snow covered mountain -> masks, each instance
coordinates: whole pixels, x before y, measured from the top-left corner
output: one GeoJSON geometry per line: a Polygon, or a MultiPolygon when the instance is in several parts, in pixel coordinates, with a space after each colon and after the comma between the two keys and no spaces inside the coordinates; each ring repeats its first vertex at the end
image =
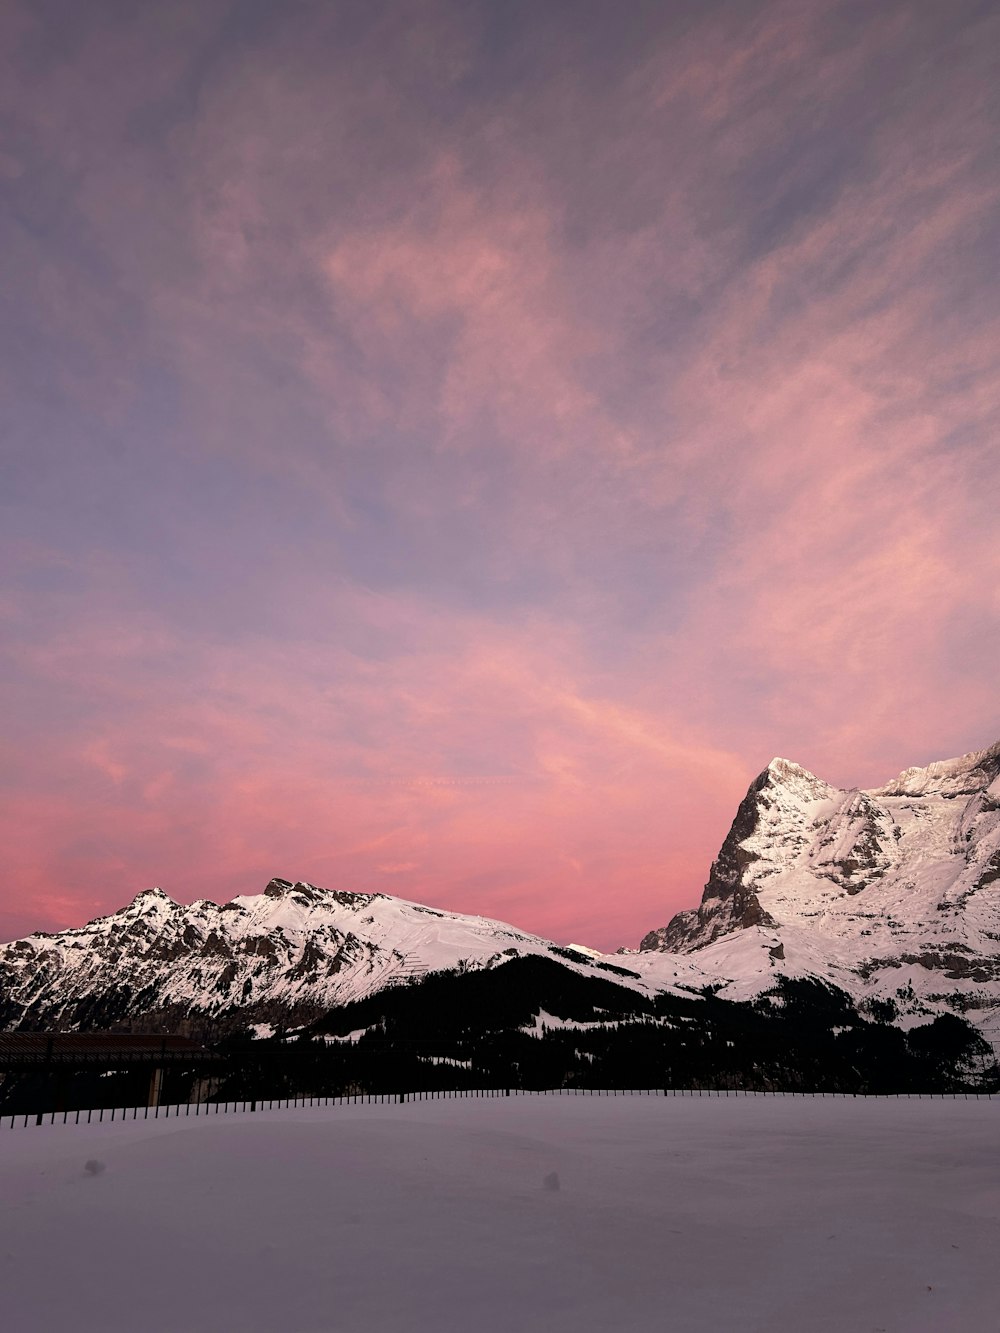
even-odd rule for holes
{"type": "Polygon", "coordinates": [[[781,978],[815,978],[843,991],[870,1016],[908,1026],[950,1011],[971,1020],[993,1041],[1000,1037],[1000,742],[988,750],[905,772],[881,789],[837,790],[792,762],[776,758],[752,783],[710,873],[699,909],[682,912],[643,939],[639,950],[608,957],[580,946],[564,947],[494,920],[433,909],[385,895],[326,890],[275,878],[260,895],[180,905],[158,889],[146,890],[120,911],[58,934],[38,933],[0,947],[0,1030],[130,1027],[136,1030],[220,1033],[240,1025],[309,1024],[333,1008],[429,973],[491,969],[517,956],[543,956],[583,977],[604,978],[648,996],[715,994],[741,1002],[775,990],[781,978]]]}
{"type": "Polygon", "coordinates": [[[882,1001],[881,1012],[907,1023],[947,1010],[964,1015],[992,1038],[1000,1033],[1000,742],[989,749],[906,771],[880,789],[840,791],[790,761],[775,758],[751,785],[711,871],[699,909],[682,912],[641,940],[640,954],[689,957],[722,984],[721,995],[742,1000],[769,988],[778,975],[819,977],[863,1001],[882,1001]]]}
{"type": "MultiPolygon", "coordinates": [[[[51,934],[41,932],[0,947],[0,1029],[98,1028],[126,1024],[141,1030],[222,1030],[238,1024],[295,1024],[311,1022],[330,1008],[433,971],[490,967],[519,955],[545,955],[584,975],[609,977],[644,990],[663,989],[668,974],[651,985],[617,959],[561,947],[497,921],[440,911],[385,895],[330,891],[274,878],[261,895],[238,897],[220,906],[205,899],[184,907],[157,888],[144,891],[123,909],[78,928],[51,934]]],[[[702,987],[706,982],[696,965],[679,959],[676,968],[682,982],[702,987]]]]}

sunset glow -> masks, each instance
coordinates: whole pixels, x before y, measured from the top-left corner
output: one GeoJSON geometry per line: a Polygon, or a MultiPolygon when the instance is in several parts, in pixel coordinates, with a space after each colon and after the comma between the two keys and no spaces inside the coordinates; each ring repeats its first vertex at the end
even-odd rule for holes
{"type": "Polygon", "coordinates": [[[0,359],[3,767],[0,939],[78,924],[156,883],[180,901],[258,892],[274,874],[500,918],[555,939],[614,949],[694,904],[748,781],[778,753],[841,785],[877,785],[905,767],[987,746],[1000,737],[996,667],[1000,602],[1000,14],[992,4],[770,0],[766,3],[262,3],[234,0],[139,5],[13,0],[0,13],[0,251],[4,297],[0,359]]]}

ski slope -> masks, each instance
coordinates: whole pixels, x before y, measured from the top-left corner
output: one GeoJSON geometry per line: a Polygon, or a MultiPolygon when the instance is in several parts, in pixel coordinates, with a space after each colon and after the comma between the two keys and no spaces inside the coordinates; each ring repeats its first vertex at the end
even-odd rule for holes
{"type": "Polygon", "coordinates": [[[253,1115],[6,1130],[0,1136],[0,1316],[6,1333],[40,1333],[65,1328],[116,1333],[196,1333],[200,1330],[366,1333],[594,1333],[669,1330],[673,1333],[943,1333],[996,1327],[996,1256],[1000,1239],[1000,1104],[989,1101],[766,1098],[559,1097],[543,1096],[265,1112],[253,1115]]]}

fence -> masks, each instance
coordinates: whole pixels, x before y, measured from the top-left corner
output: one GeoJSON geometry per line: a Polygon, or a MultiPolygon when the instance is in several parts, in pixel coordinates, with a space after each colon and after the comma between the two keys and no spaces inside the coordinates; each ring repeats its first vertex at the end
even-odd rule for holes
{"type": "Polygon", "coordinates": [[[449,1090],[391,1093],[363,1093],[332,1096],[189,1103],[104,1109],[22,1113],[0,1116],[0,1129],[59,1124],[89,1124],[185,1117],[201,1118],[237,1113],[347,1105],[396,1104],[430,1100],[487,1099],[506,1097],[568,1096],[581,1097],[762,1098],[909,1100],[993,1100],[1000,1094],[972,1092],[936,1093],[878,1093],[792,1092],[721,1089],[595,1089],[561,1088],[537,1090],[517,1089],[449,1090]]]}

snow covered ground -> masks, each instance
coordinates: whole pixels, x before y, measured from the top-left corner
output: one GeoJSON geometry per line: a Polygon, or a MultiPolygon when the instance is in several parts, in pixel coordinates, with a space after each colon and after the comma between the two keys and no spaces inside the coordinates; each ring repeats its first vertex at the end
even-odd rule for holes
{"type": "Polygon", "coordinates": [[[757,1330],[761,1333],[959,1333],[998,1327],[1000,1235],[1000,1101],[538,1096],[306,1109],[204,1118],[6,1129],[0,1135],[0,1323],[8,1333],[61,1330],[227,1330],[480,1333],[757,1330]]]}

